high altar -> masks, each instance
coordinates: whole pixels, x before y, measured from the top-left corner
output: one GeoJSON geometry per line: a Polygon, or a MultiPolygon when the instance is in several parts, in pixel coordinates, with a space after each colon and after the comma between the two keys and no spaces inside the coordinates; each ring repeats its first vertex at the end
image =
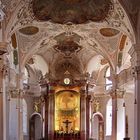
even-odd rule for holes
{"type": "Polygon", "coordinates": [[[86,85],[87,86],[85,81],[79,81],[75,84],[59,84],[55,82],[51,83],[45,83],[41,85],[42,89],[42,94],[44,95],[45,99],[45,114],[44,118],[45,118],[44,124],[45,130],[45,139],[54,140],[60,138],[66,139],[85,140],[89,138],[89,134],[90,108],[90,95],[88,95],[88,93],[86,89],[86,85]]]}

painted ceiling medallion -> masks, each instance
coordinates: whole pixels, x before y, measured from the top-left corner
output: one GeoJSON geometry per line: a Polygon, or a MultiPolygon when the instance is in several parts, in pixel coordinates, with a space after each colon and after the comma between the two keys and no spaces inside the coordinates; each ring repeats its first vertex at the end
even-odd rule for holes
{"type": "Polygon", "coordinates": [[[37,20],[45,21],[50,20],[53,22],[63,24],[70,22],[74,23],[75,24],[79,24],[84,23],[90,20],[97,22],[102,21],[107,17],[112,6],[111,0],[33,0],[33,11],[35,16],[37,20]]]}
{"type": "Polygon", "coordinates": [[[18,31],[22,33],[22,34],[29,35],[33,35],[39,32],[39,31],[38,27],[33,26],[30,26],[23,28],[18,31]]]}
{"type": "Polygon", "coordinates": [[[100,32],[103,36],[107,37],[111,37],[116,35],[119,34],[120,31],[117,30],[112,28],[103,28],[99,30],[101,31],[100,32]]]}

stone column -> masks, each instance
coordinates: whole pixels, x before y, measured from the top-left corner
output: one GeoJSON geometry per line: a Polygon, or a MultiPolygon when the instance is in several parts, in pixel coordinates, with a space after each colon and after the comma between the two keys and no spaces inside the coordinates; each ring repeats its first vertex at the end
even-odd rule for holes
{"type": "Polygon", "coordinates": [[[133,72],[135,83],[135,101],[132,101],[135,103],[134,108],[134,140],[140,140],[140,118],[139,120],[140,116],[140,93],[139,95],[140,91],[140,44],[136,44],[138,45],[133,45],[129,51],[129,53],[131,56],[132,57],[131,60],[133,72]]]}
{"type": "Polygon", "coordinates": [[[80,128],[81,126],[80,130],[81,128],[80,133],[80,139],[82,140],[86,140],[86,94],[85,90],[82,90],[81,93],[81,99],[80,103],[81,111],[81,123],[80,128]]]}
{"type": "Polygon", "coordinates": [[[54,140],[54,116],[55,102],[54,98],[55,96],[54,97],[55,91],[56,90],[53,90],[52,86],[50,90],[49,89],[48,101],[49,105],[48,103],[48,139],[50,140],[54,140]]]}

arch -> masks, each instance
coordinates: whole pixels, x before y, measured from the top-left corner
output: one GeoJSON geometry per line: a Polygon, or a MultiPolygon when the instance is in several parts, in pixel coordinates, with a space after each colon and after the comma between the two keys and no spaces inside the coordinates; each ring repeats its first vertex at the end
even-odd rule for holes
{"type": "Polygon", "coordinates": [[[86,68],[87,66],[86,71],[89,72],[91,75],[93,71],[98,71],[96,70],[100,69],[101,65],[100,62],[103,57],[99,55],[96,55],[92,57],[88,62],[86,68]],[[93,64],[94,64],[94,65],[93,66],[93,64]],[[99,66],[99,64],[100,64],[100,65],[99,66]]]}
{"type": "Polygon", "coordinates": [[[48,73],[49,70],[47,69],[49,69],[47,64],[44,58],[40,55],[33,55],[32,60],[33,58],[33,64],[30,65],[31,68],[35,70],[36,68],[36,70],[40,70],[44,76],[47,72],[48,73]]]}
{"type": "Polygon", "coordinates": [[[96,130],[98,128],[97,132],[98,134],[97,133],[98,137],[97,135],[98,138],[96,139],[100,140],[104,140],[104,120],[103,116],[100,112],[96,112],[92,114],[92,117],[91,122],[92,120],[91,125],[91,138],[93,138],[93,129],[92,131],[93,127],[94,123],[93,125],[94,121],[94,119],[99,119],[95,122],[97,123],[98,120],[98,124],[95,125],[97,125],[96,130]]]}
{"type": "Polygon", "coordinates": [[[24,73],[23,84],[28,84],[28,80],[29,76],[28,68],[26,67],[24,67],[24,73]]]}
{"type": "Polygon", "coordinates": [[[29,140],[35,140],[36,137],[40,139],[43,138],[43,119],[41,114],[36,112],[32,114],[29,120],[29,140]],[[34,126],[37,124],[38,128],[37,130],[37,127],[34,126]],[[39,121],[40,119],[40,123],[36,121],[39,121]],[[40,126],[42,128],[39,128],[39,124],[40,126]]]}
{"type": "Polygon", "coordinates": [[[106,88],[106,90],[109,90],[112,86],[112,82],[110,76],[111,78],[111,72],[110,67],[107,67],[105,73],[105,78],[106,82],[105,80],[106,88]]]}

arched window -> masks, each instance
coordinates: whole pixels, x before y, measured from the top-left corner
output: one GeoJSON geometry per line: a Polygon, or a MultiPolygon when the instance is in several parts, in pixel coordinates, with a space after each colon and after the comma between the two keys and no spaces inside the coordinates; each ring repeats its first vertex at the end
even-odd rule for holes
{"type": "Polygon", "coordinates": [[[106,135],[109,136],[111,135],[112,131],[112,99],[110,99],[107,104],[106,109],[106,135]]]}
{"type": "Polygon", "coordinates": [[[112,82],[110,78],[111,74],[110,73],[110,67],[108,67],[106,71],[105,77],[106,79],[106,90],[109,90],[112,86],[112,82]]]}
{"type": "Polygon", "coordinates": [[[28,83],[28,78],[29,76],[27,68],[25,66],[24,71],[24,76],[23,83],[26,84],[28,83]]]}
{"type": "Polygon", "coordinates": [[[23,134],[26,135],[27,135],[27,104],[25,100],[25,99],[22,100],[23,112],[23,134]]]}

